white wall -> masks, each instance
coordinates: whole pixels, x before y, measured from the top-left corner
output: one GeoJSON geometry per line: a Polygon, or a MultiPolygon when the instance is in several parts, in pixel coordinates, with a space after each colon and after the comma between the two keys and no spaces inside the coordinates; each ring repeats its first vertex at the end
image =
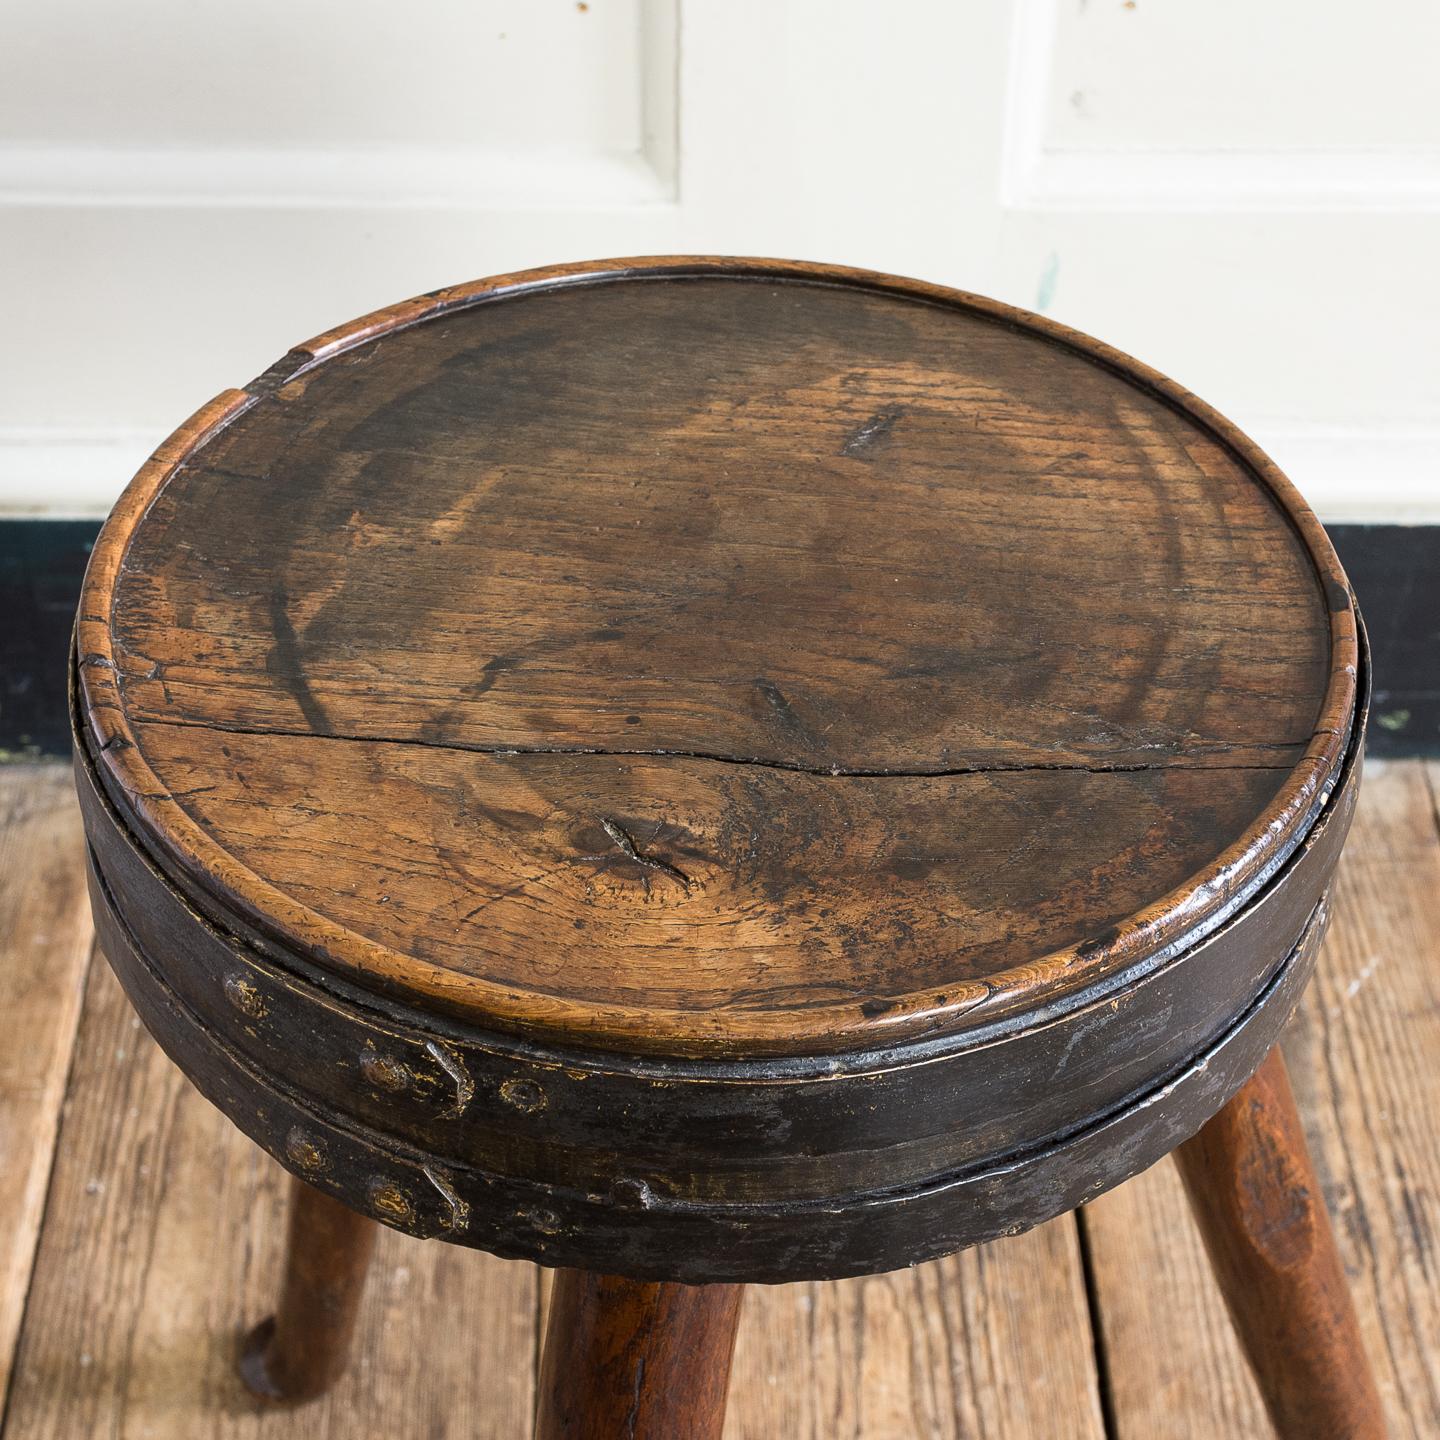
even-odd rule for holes
{"type": "Polygon", "coordinates": [[[390,300],[477,275],[560,259],[679,250],[806,256],[917,274],[1046,310],[1166,369],[1253,431],[1328,519],[1440,520],[1440,288],[1432,275],[1440,243],[1440,6],[1404,0],[1371,11],[1307,0],[544,0],[253,0],[241,8],[210,0],[0,0],[0,509],[55,514],[102,514],[149,448],[215,390],[247,381],[292,343],[390,300]]]}

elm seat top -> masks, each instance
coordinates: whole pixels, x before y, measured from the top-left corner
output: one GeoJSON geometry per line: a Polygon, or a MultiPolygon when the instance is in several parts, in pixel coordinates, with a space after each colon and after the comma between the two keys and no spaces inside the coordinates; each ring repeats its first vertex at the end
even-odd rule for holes
{"type": "Polygon", "coordinates": [[[966,1028],[1040,1004],[1213,928],[1298,843],[1338,773],[1356,708],[1356,621],[1347,584],[1320,526],[1269,461],[1224,421],[1169,382],[1100,344],[998,303],[888,277],[776,261],[620,261],[498,278],[402,304],[297,348],[245,390],[225,392],[167,442],[118,503],[93,556],[77,631],[81,732],[112,801],[143,846],[176,879],[308,959],[499,1029],[603,1048],[682,1055],[827,1052],[966,1028]]]}

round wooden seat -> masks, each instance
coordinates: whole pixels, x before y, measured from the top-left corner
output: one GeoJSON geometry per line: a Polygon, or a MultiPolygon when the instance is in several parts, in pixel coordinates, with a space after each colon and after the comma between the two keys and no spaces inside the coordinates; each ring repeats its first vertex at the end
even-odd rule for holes
{"type": "Polygon", "coordinates": [[[781,1280],[889,1269],[1040,1222],[1138,1171],[1193,1133],[1256,1070],[1307,978],[1355,791],[1365,683],[1356,609],[1325,534],[1274,466],[1232,427],[1170,382],[1094,341],[990,301],[884,277],[787,263],[682,260],[555,268],[423,296],[308,343],[183,426],[128,489],[97,544],[76,629],[76,749],[103,946],[148,1025],[197,1085],[265,1148],[316,1188],[401,1229],[547,1262],[672,1281],[781,1280]]]}

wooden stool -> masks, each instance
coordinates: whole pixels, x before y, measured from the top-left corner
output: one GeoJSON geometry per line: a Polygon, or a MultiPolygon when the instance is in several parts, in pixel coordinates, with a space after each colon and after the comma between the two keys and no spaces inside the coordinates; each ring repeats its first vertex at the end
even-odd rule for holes
{"type": "Polygon", "coordinates": [[[408,301],[297,347],[247,388],[223,393],[166,442],[120,500],[96,547],[78,616],[73,723],[102,946],[147,1026],[200,1090],[299,1179],[280,1310],[252,1336],[244,1375],[266,1395],[314,1395],[342,1368],[373,1235],[372,1223],[559,1267],[541,1383],[541,1436],[718,1437],[743,1283],[848,1276],[913,1264],[1035,1225],[1092,1198],[1176,1149],[1217,1270],[1280,1432],[1295,1437],[1381,1436],[1381,1414],[1275,1041],[1312,968],[1359,778],[1366,665],[1352,594],[1321,527],[1273,465],[1230,425],[1169,381],[1094,341],[1007,306],[910,281],[794,263],[681,259],[574,266],[499,278],[408,301]]]}

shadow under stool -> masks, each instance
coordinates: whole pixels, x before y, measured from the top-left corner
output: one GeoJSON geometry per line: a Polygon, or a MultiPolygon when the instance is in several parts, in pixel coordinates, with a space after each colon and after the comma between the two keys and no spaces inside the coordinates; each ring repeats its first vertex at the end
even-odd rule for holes
{"type": "Polygon", "coordinates": [[[377,1224],[559,1268],[542,1365],[540,1437],[718,1438],[743,1285],[883,1272],[1022,1231],[1087,1201],[1172,1152],[1277,1429],[1285,1437],[1380,1437],[1380,1409],[1276,1041],[1311,971],[1358,785],[1367,689],[1363,635],[1348,583],[1319,524],[1275,466],[1219,415],[1135,360],[1046,320],[978,297],[880,275],[770,260],[655,259],[556,267],[435,292],[318,337],[204,408],[163,445],[116,505],[93,554],[77,621],[72,690],[76,764],[101,944],[145,1024],[198,1089],[297,1178],[278,1311],[251,1335],[241,1368],[253,1390],[287,1400],[319,1394],[343,1369],[377,1224]]]}

